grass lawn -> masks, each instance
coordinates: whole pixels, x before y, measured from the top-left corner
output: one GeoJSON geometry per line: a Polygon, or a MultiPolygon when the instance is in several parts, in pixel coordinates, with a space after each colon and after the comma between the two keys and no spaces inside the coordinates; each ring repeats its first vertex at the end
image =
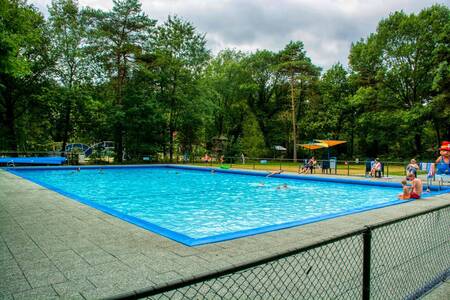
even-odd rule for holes
{"type": "MultiPolygon", "coordinates": [[[[288,172],[298,172],[299,169],[303,168],[303,163],[271,161],[267,161],[267,163],[260,163],[260,161],[253,161],[247,160],[245,164],[240,163],[234,164],[224,163],[227,165],[237,169],[247,169],[265,171],[273,171],[281,169],[288,172]]],[[[330,170],[332,174],[358,176],[365,176],[365,163],[363,162],[358,164],[354,163],[346,164],[342,162],[339,162],[336,169],[330,170]]],[[[405,175],[405,165],[397,163],[385,163],[384,170],[384,176],[398,175],[399,176],[405,175]]],[[[195,165],[218,167],[221,165],[217,163],[195,163],[195,165]]],[[[322,174],[322,169],[319,167],[314,170],[314,173],[322,174]]],[[[418,173],[422,175],[422,172],[418,173]]]]}

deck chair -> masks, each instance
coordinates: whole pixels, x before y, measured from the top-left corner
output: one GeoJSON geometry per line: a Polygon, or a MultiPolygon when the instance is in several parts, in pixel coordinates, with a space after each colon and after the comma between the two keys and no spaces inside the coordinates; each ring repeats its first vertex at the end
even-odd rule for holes
{"type": "Polygon", "coordinates": [[[332,174],[331,173],[330,162],[329,160],[325,160],[323,161],[322,162],[322,173],[332,174]]]}

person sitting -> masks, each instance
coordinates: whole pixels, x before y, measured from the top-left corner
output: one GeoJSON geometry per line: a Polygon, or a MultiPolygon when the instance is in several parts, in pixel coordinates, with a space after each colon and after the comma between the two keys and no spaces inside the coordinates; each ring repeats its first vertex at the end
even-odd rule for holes
{"type": "Polygon", "coordinates": [[[278,170],[270,172],[267,176],[266,174],[266,177],[270,177],[277,174],[280,174],[284,171],[282,170],[278,170]]]}
{"type": "Polygon", "coordinates": [[[378,175],[379,173],[381,178],[381,173],[382,165],[379,159],[380,158],[376,158],[373,164],[370,172],[370,176],[372,177],[376,177],[377,173],[378,175]]]}
{"type": "Polygon", "coordinates": [[[414,173],[409,173],[407,176],[407,180],[411,181],[412,185],[410,196],[411,199],[420,199],[421,196],[423,191],[423,187],[422,182],[418,177],[417,179],[414,173]]]}
{"type": "Polygon", "coordinates": [[[407,185],[407,181],[406,180],[402,180],[401,185],[402,183],[403,194],[400,194],[398,197],[403,200],[410,199],[411,188],[407,185]]]}
{"type": "Polygon", "coordinates": [[[205,153],[204,157],[201,158],[202,162],[203,162],[207,163],[211,161],[211,157],[207,154],[209,153],[205,153]]]}
{"type": "Polygon", "coordinates": [[[311,174],[314,168],[317,163],[317,162],[314,156],[304,165],[304,167],[298,173],[300,174],[305,173],[309,170],[310,170],[311,174]]]}
{"type": "Polygon", "coordinates": [[[419,166],[416,161],[415,159],[411,159],[409,164],[408,164],[406,168],[406,174],[413,173],[416,175],[417,178],[417,171],[419,170],[419,166]]]}

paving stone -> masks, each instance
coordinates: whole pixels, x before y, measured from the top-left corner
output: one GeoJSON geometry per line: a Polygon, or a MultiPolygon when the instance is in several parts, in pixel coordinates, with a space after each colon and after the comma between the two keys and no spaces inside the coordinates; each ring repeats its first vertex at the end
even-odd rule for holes
{"type": "Polygon", "coordinates": [[[17,262],[22,270],[26,271],[33,270],[44,270],[55,267],[55,264],[48,258],[44,258],[44,259],[36,261],[32,260],[18,260],[17,262]]]}
{"type": "Polygon", "coordinates": [[[46,286],[53,284],[64,282],[67,280],[63,274],[58,269],[54,268],[47,268],[49,269],[44,269],[24,271],[24,275],[30,284],[33,288],[39,287],[46,286]]]}
{"type": "Polygon", "coordinates": [[[0,275],[0,279],[1,277],[1,276],[6,274],[7,273],[13,274],[14,273],[21,273],[19,266],[14,258],[10,258],[10,259],[1,260],[0,263],[0,271],[1,269],[0,275]]]}
{"type": "Polygon", "coordinates": [[[96,287],[89,281],[84,279],[81,279],[77,280],[72,280],[61,283],[55,284],[53,286],[54,290],[59,294],[57,295],[67,298],[67,296],[72,295],[83,292],[95,289],[96,287]]]}
{"type": "Polygon", "coordinates": [[[100,250],[92,251],[83,251],[78,254],[91,265],[96,265],[114,261],[117,261],[117,258],[104,251],[99,249],[100,250]]]}
{"type": "Polygon", "coordinates": [[[138,273],[131,271],[123,271],[89,277],[88,276],[88,280],[93,283],[96,287],[101,288],[109,287],[114,288],[125,289],[132,290],[145,288],[154,285],[154,284],[145,277],[138,273]]]}
{"type": "Polygon", "coordinates": [[[13,298],[12,293],[2,291],[1,289],[0,292],[0,300],[13,300],[13,298]]]}
{"type": "Polygon", "coordinates": [[[38,299],[59,299],[59,297],[55,291],[51,286],[46,286],[48,287],[44,287],[33,289],[26,291],[18,293],[14,293],[13,295],[15,300],[24,300],[31,299],[29,300],[38,299]]]}
{"type": "Polygon", "coordinates": [[[48,260],[48,256],[39,249],[37,248],[35,249],[29,249],[25,252],[14,252],[13,250],[13,254],[15,258],[19,263],[20,264],[33,264],[34,262],[38,262],[48,260]]]}
{"type": "Polygon", "coordinates": [[[152,274],[152,275],[147,277],[147,279],[153,282],[157,285],[181,279],[183,276],[180,274],[174,271],[168,271],[170,272],[156,274],[152,274]]]}
{"type": "Polygon", "coordinates": [[[150,267],[154,263],[151,258],[142,254],[133,254],[131,255],[125,255],[119,256],[120,261],[128,266],[133,269],[141,268],[143,267],[145,268],[150,267]]]}
{"type": "Polygon", "coordinates": [[[127,292],[131,291],[125,287],[124,289],[107,287],[105,288],[98,288],[93,290],[85,291],[81,292],[81,295],[86,299],[102,299],[118,295],[127,292]]]}
{"type": "Polygon", "coordinates": [[[20,280],[4,280],[0,281],[0,291],[6,292],[15,293],[31,289],[30,285],[26,279],[22,279],[20,280]]]}
{"type": "Polygon", "coordinates": [[[97,275],[105,273],[104,272],[86,263],[86,265],[78,266],[73,266],[72,268],[68,269],[62,269],[61,271],[68,280],[78,280],[87,278],[88,276],[92,276],[97,275]]]}

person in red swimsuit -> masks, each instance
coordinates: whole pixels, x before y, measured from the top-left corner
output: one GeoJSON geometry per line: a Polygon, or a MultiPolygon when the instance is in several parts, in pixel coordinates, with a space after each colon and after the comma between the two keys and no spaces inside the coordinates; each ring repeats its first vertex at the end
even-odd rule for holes
{"type": "Polygon", "coordinates": [[[418,177],[417,179],[414,173],[409,173],[407,176],[407,178],[410,182],[411,180],[412,188],[410,195],[410,198],[413,199],[420,199],[421,195],[423,191],[423,187],[422,182],[418,177]]]}

